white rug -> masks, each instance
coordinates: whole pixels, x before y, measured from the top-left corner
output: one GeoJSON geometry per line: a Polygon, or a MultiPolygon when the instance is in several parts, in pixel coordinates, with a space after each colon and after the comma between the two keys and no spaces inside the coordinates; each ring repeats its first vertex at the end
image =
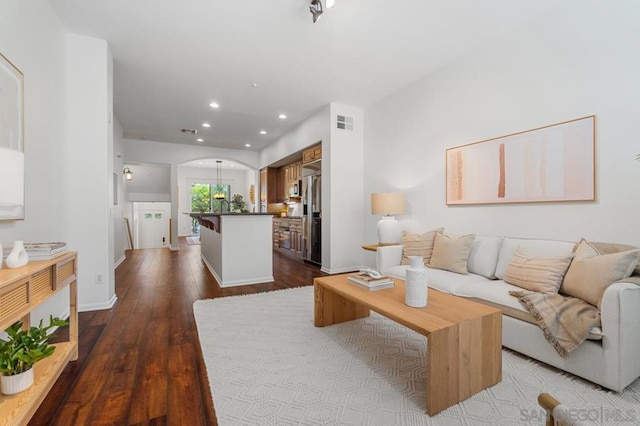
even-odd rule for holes
{"type": "Polygon", "coordinates": [[[640,380],[636,381],[622,393],[618,394],[510,351],[503,349],[503,377],[502,382],[432,417],[426,415],[426,394],[425,339],[416,333],[374,313],[368,318],[317,329],[313,324],[313,287],[305,287],[259,294],[198,301],[194,305],[194,312],[219,425],[239,424],[246,425],[496,425],[544,425],[544,413],[537,404],[538,393],[545,391],[603,424],[631,425],[640,423],[640,380]]]}

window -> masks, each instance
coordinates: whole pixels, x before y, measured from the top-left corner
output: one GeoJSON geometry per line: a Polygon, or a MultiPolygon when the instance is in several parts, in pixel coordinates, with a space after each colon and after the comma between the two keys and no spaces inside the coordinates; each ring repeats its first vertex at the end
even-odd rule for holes
{"type": "MultiPolygon", "coordinates": [[[[219,185],[206,183],[195,183],[191,185],[191,212],[229,212],[230,189],[230,185],[224,184],[219,185]],[[215,199],[214,196],[218,192],[224,193],[224,199],[215,199]]],[[[197,220],[192,219],[192,234],[199,234],[199,224],[197,220]]]]}

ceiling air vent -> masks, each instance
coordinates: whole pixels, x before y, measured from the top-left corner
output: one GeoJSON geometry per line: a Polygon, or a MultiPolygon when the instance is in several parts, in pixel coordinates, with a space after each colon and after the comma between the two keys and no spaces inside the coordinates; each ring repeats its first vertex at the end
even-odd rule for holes
{"type": "Polygon", "coordinates": [[[185,133],[195,135],[197,132],[197,130],[193,129],[182,128],[181,131],[183,133],[185,133]]]}
{"type": "Polygon", "coordinates": [[[353,117],[350,117],[342,115],[337,115],[337,128],[340,129],[344,130],[353,131],[354,125],[354,121],[353,117]]]}

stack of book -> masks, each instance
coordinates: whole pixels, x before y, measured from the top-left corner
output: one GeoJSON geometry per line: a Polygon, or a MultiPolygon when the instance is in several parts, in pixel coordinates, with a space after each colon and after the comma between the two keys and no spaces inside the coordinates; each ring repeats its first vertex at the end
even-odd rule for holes
{"type": "MultiPolygon", "coordinates": [[[[64,254],[67,250],[67,246],[65,242],[29,243],[24,242],[24,247],[29,256],[29,261],[45,260],[49,260],[64,254]]],[[[3,248],[3,256],[5,260],[13,248],[3,248]]]]}
{"type": "Polygon", "coordinates": [[[373,278],[365,273],[359,273],[348,276],[348,281],[352,284],[362,288],[370,291],[374,291],[394,287],[394,282],[387,276],[383,275],[378,278],[373,278]]]}

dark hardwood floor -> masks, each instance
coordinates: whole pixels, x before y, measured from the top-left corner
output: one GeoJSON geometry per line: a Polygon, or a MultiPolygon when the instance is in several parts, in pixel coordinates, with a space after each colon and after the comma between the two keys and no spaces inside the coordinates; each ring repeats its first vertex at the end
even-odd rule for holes
{"type": "MultiPolygon", "coordinates": [[[[113,309],[79,313],[79,359],[68,365],[29,424],[40,425],[215,425],[216,421],[198,340],[192,305],[195,300],[247,294],[311,285],[314,277],[325,275],[316,266],[308,264],[286,251],[274,250],[274,283],[220,289],[200,258],[200,246],[190,245],[181,237],[179,251],[172,252],[166,249],[154,249],[126,251],[127,258],[116,270],[116,292],[118,300],[113,309]]],[[[58,338],[63,340],[68,330],[60,330],[58,338]]]]}

